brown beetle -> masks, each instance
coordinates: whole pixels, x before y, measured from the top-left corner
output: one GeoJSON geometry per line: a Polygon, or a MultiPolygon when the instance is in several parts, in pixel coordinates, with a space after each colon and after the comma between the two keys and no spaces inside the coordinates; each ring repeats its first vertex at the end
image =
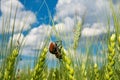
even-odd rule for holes
{"type": "Polygon", "coordinates": [[[61,49],[62,47],[62,42],[61,41],[57,41],[55,42],[51,42],[49,47],[49,51],[50,53],[55,55],[57,57],[55,58],[62,59],[61,49]]]}

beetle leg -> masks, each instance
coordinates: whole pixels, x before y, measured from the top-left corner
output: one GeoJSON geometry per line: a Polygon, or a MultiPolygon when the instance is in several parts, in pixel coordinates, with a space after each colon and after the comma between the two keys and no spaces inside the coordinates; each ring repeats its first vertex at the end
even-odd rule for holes
{"type": "Polygon", "coordinates": [[[55,53],[56,58],[61,59],[62,59],[62,57],[61,53],[57,53],[56,55],[55,53]]]}

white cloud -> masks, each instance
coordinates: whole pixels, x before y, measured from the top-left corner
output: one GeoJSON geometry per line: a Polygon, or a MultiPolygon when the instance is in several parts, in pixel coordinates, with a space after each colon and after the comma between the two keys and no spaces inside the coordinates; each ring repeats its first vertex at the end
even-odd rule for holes
{"type": "Polygon", "coordinates": [[[45,25],[42,25],[36,28],[33,28],[27,36],[26,37],[26,41],[27,39],[26,45],[32,46],[36,47],[34,46],[41,42],[45,40],[46,36],[47,38],[49,33],[50,33],[50,28],[52,28],[48,25],[49,26],[45,25]]]}
{"type": "Polygon", "coordinates": [[[103,33],[106,33],[106,29],[103,25],[103,24],[98,23],[94,23],[91,27],[85,27],[82,31],[82,36],[94,36],[99,35],[103,33]]]}
{"type": "Polygon", "coordinates": [[[74,20],[72,18],[68,17],[64,18],[64,20],[62,22],[55,25],[56,29],[58,32],[62,33],[65,32],[63,33],[67,32],[71,32],[73,30],[74,24],[74,20]]]}
{"type": "Polygon", "coordinates": [[[98,23],[94,23],[91,27],[87,27],[83,28],[82,32],[82,36],[94,36],[99,35],[103,33],[106,33],[107,31],[107,29],[102,25],[104,24],[98,23]]]}
{"type": "MultiPolygon", "coordinates": [[[[84,25],[82,32],[82,36],[94,36],[99,35],[103,33],[106,33],[107,32],[107,28],[106,23],[107,25],[107,19],[106,14],[110,13],[110,5],[109,0],[66,0],[68,1],[64,0],[58,0],[58,2],[56,6],[56,15],[55,13],[54,20],[59,23],[56,26],[56,27],[59,26],[58,28],[62,26],[62,31],[67,32],[72,31],[74,29],[75,25],[74,25],[75,20],[75,16],[77,13],[77,18],[80,18],[77,20],[81,21],[81,16],[86,12],[87,12],[85,20],[85,25],[89,24],[90,26],[91,24],[93,25],[89,27],[85,27],[84,25]],[[63,27],[64,26],[66,27],[63,27]]],[[[114,6],[117,6],[120,2],[115,0],[114,2],[113,0],[114,6]]],[[[111,23],[111,31],[115,30],[114,29],[111,23]]],[[[61,32],[61,29],[60,30],[61,32]]]]}
{"type": "Polygon", "coordinates": [[[102,8],[103,10],[103,6],[105,9],[107,5],[109,8],[108,1],[104,0],[97,0],[96,3],[97,8],[100,9],[102,8]]]}
{"type": "MultiPolygon", "coordinates": [[[[107,33],[107,29],[106,25],[105,25],[102,23],[95,23],[91,26],[83,28],[82,32],[82,36],[85,36],[87,37],[90,36],[88,37],[93,36],[97,36],[104,33],[107,33]]],[[[112,25],[110,29],[111,32],[114,31],[114,27],[112,25]]]]}
{"type": "MultiPolygon", "coordinates": [[[[71,44],[69,43],[72,42],[74,35],[74,28],[75,30],[74,26],[75,28],[75,23],[73,19],[71,17],[68,17],[64,18],[64,20],[60,22],[55,25],[56,30],[59,35],[60,36],[55,38],[58,38],[55,40],[59,40],[59,38],[64,42],[67,44],[71,44]]],[[[55,34],[57,33],[53,34],[53,36],[57,36],[55,34]]]]}
{"type": "Polygon", "coordinates": [[[56,21],[62,20],[67,17],[75,18],[74,17],[76,13],[78,16],[79,16],[83,15],[86,9],[86,8],[83,4],[79,3],[82,1],[78,0],[73,0],[75,1],[71,0],[66,0],[68,1],[64,0],[59,0],[57,5],[56,8],[56,14],[54,18],[56,21]]]}
{"type": "Polygon", "coordinates": [[[18,0],[2,0],[1,3],[1,8],[2,16],[0,18],[0,34],[2,32],[2,28],[6,29],[7,25],[8,26],[10,27],[10,31],[9,29],[10,33],[12,31],[13,23],[15,26],[15,32],[17,32],[21,30],[24,25],[24,29],[22,30],[27,30],[31,28],[31,24],[35,23],[36,21],[36,17],[34,13],[30,11],[26,11],[23,4],[20,4],[22,3],[18,0]],[[16,15],[15,24],[14,24],[14,19],[16,13],[16,15]],[[16,8],[17,8],[17,12],[16,12],[16,8]],[[10,16],[11,13],[11,18],[10,16]],[[9,20],[10,18],[10,22],[9,20]]]}
{"type": "MultiPolygon", "coordinates": [[[[60,31],[62,30],[60,29],[61,27],[63,32],[64,30],[64,34],[66,31],[66,33],[71,32],[70,35],[71,36],[72,35],[73,37],[73,33],[72,32],[75,26],[75,16],[77,16],[78,20],[81,21],[81,16],[85,13],[86,9],[88,11],[92,10],[93,6],[94,6],[96,5],[91,5],[89,2],[93,1],[91,2],[95,3],[95,1],[93,0],[90,1],[86,0],[82,1],[84,0],[66,0],[68,1],[64,0],[59,0],[56,7],[56,15],[54,16],[54,20],[58,22],[58,25],[57,23],[56,28],[58,29],[59,27],[60,31]],[[61,23],[59,23],[59,22],[63,22],[61,23]]],[[[90,15],[95,12],[90,11],[93,13],[89,13],[89,11],[87,15],[90,15]]]]}
{"type": "Polygon", "coordinates": [[[15,14],[16,8],[19,8],[16,10],[20,11],[25,7],[17,0],[2,0],[1,3],[1,9],[2,13],[6,15],[10,15],[10,13],[15,14]]]}
{"type": "MultiPolygon", "coordinates": [[[[64,0],[58,0],[58,2],[56,8],[56,14],[54,18],[56,21],[62,20],[67,17],[71,17],[73,19],[76,15],[76,13],[78,17],[81,17],[86,11],[87,14],[86,15],[87,19],[90,18],[91,19],[92,17],[93,20],[97,18],[96,17],[99,13],[103,12],[102,8],[103,9],[107,8],[104,6],[108,6],[109,8],[108,3],[108,1],[106,0],[66,0],[68,1],[64,0]]],[[[85,20],[87,21],[89,20],[85,20]]]]}
{"type": "Polygon", "coordinates": [[[30,33],[25,37],[26,40],[25,44],[25,48],[23,50],[22,54],[27,55],[33,55],[31,56],[35,55],[34,52],[35,54],[35,50],[40,49],[44,46],[45,41],[50,33],[51,27],[52,26],[46,25],[40,25],[39,27],[31,29],[30,33]]]}

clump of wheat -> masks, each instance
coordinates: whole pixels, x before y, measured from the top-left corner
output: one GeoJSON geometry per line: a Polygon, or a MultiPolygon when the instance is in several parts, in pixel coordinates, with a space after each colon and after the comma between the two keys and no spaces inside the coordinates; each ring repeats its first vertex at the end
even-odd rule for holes
{"type": "Polygon", "coordinates": [[[12,80],[15,67],[14,67],[16,59],[19,53],[19,50],[17,46],[14,50],[13,48],[12,54],[11,52],[10,56],[8,56],[7,63],[4,74],[4,79],[2,80],[12,80]]]}
{"type": "Polygon", "coordinates": [[[99,80],[99,75],[98,66],[95,62],[94,67],[94,68],[95,80],[99,80]]]}
{"type": "Polygon", "coordinates": [[[83,75],[83,79],[85,80],[89,80],[87,78],[87,71],[85,70],[83,75]]]}
{"type": "Polygon", "coordinates": [[[42,80],[47,80],[47,76],[45,72],[43,70],[42,73],[42,78],[41,76],[42,80]]]}
{"type": "Polygon", "coordinates": [[[70,66],[71,64],[71,60],[66,56],[66,52],[64,48],[63,49],[62,47],[61,52],[63,55],[63,62],[67,71],[68,71],[69,80],[75,80],[74,75],[74,71],[72,67],[70,66]]]}
{"type": "Polygon", "coordinates": [[[87,73],[85,68],[86,68],[84,63],[83,62],[81,68],[82,78],[83,80],[87,80],[87,73]]]}
{"type": "Polygon", "coordinates": [[[1,71],[0,72],[0,79],[1,79],[3,75],[1,71]]]}
{"type": "Polygon", "coordinates": [[[54,69],[52,74],[53,80],[56,80],[56,73],[55,75],[56,70],[54,69]]]}
{"type": "Polygon", "coordinates": [[[118,48],[117,46],[119,53],[120,51],[120,33],[117,39],[118,39],[118,48]]]}
{"type": "Polygon", "coordinates": [[[48,49],[46,48],[44,48],[39,58],[38,63],[37,63],[33,72],[33,74],[31,80],[39,80],[42,72],[44,68],[43,68],[45,63],[46,55],[48,51],[48,49]]]}
{"type": "Polygon", "coordinates": [[[118,40],[119,45],[120,43],[120,35],[119,33],[118,40]]]}
{"type": "Polygon", "coordinates": [[[113,76],[113,67],[115,62],[114,59],[115,53],[115,49],[116,35],[114,34],[113,33],[110,39],[110,42],[108,46],[108,50],[109,54],[108,55],[108,59],[107,70],[106,73],[107,71],[106,76],[106,80],[111,80],[113,76]]]}

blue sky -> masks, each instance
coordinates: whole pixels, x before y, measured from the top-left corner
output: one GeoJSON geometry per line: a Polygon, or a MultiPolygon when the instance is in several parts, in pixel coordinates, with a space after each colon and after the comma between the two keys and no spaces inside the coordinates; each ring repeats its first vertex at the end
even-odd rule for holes
{"type": "MultiPolygon", "coordinates": [[[[51,22],[50,18],[49,17],[48,10],[44,1],[45,0],[30,0],[32,1],[26,0],[20,0],[20,2],[24,5],[26,10],[30,10],[35,13],[38,13],[36,15],[38,22],[36,26],[37,26],[44,23],[45,24],[50,24],[51,22]]],[[[48,6],[52,17],[54,16],[56,10],[55,9],[57,2],[57,0],[51,0],[53,1],[49,0],[46,0],[47,6],[48,6]]]]}
{"type": "MultiPolygon", "coordinates": [[[[41,44],[40,48],[42,48],[45,39],[47,38],[52,26],[52,23],[50,17],[51,14],[53,21],[54,19],[56,31],[61,34],[60,35],[61,39],[65,41],[66,44],[69,44],[74,41],[73,40],[74,34],[73,30],[75,29],[75,20],[77,19],[78,22],[82,22],[81,21],[82,16],[86,13],[85,21],[84,25],[82,29],[82,38],[85,38],[97,36],[108,33],[107,32],[106,25],[107,21],[106,14],[111,16],[110,13],[110,9],[108,0],[11,0],[1,0],[1,8],[0,12],[3,14],[0,17],[0,35],[2,32],[2,18],[6,18],[9,16],[10,12],[10,6],[12,2],[12,8],[10,21],[11,21],[9,25],[10,25],[10,30],[12,27],[12,25],[14,21],[15,10],[18,5],[18,8],[15,23],[15,30],[16,34],[14,36],[14,40],[16,44],[16,42],[19,34],[19,30],[21,29],[23,25],[25,26],[23,30],[24,34],[23,32],[20,40],[19,38],[20,43],[22,39],[23,38],[27,39],[25,43],[26,43],[23,50],[22,55],[23,55],[23,59],[28,61],[29,64],[28,58],[31,57],[33,60],[34,58],[36,48],[37,50],[40,43],[41,44]],[[50,14],[49,16],[49,12],[50,10],[50,14]],[[45,3],[46,1],[46,5],[45,3]],[[49,11],[48,9],[49,7],[49,11]],[[67,38],[66,36],[67,34],[67,38]]],[[[118,6],[120,2],[119,0],[113,0],[113,3],[117,9],[118,6]]],[[[96,46],[100,46],[101,49],[101,44],[97,43],[99,44],[92,45],[93,51],[97,51],[97,50],[96,46]]],[[[110,30],[112,33],[113,29],[113,24],[111,24],[110,27],[111,28],[110,30]]],[[[51,60],[54,58],[53,55],[50,55],[49,59],[51,60]]],[[[84,45],[85,41],[86,40],[82,39],[82,45],[84,45]]],[[[55,35],[54,32],[53,35],[55,35]]]]}

